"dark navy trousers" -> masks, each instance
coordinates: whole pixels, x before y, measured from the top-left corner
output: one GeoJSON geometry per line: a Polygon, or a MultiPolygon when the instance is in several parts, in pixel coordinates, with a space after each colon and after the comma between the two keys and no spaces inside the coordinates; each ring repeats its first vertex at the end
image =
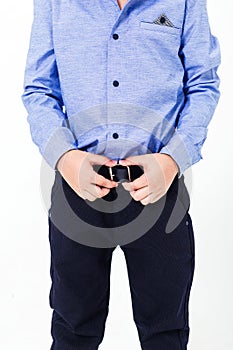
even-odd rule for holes
{"type": "MultiPolygon", "coordinates": [[[[156,215],[160,203],[164,202],[163,209],[153,225],[140,237],[120,246],[124,253],[128,274],[132,303],[133,318],[136,326],[142,350],[187,350],[189,331],[188,305],[194,270],[194,235],[192,221],[189,212],[189,196],[183,177],[176,176],[166,195],[155,203],[147,204],[151,209],[150,215],[156,215]],[[166,232],[166,227],[171,215],[180,217],[170,234],[166,232]]],[[[51,205],[48,218],[49,228],[49,239],[51,251],[51,267],[50,271],[52,283],[49,297],[50,305],[53,310],[51,326],[51,332],[53,340],[51,350],[97,350],[103,339],[108,310],[110,291],[110,276],[112,255],[115,247],[96,247],[83,244],[65,234],[52,218],[57,208],[61,209],[59,215],[61,222],[65,222],[66,211],[63,207],[64,203],[59,195],[62,190],[74,213],[86,221],[91,220],[94,232],[96,227],[109,228],[113,222],[115,226],[130,222],[130,217],[133,221],[144,207],[141,203],[132,199],[127,206],[119,212],[110,213],[93,209],[88,202],[77,195],[57,171],[51,194],[51,205]]],[[[77,225],[77,232],[84,230],[85,226],[77,225]]],[[[107,204],[114,205],[114,201],[107,204]]],[[[143,228],[143,216],[141,224],[143,228]]]]}

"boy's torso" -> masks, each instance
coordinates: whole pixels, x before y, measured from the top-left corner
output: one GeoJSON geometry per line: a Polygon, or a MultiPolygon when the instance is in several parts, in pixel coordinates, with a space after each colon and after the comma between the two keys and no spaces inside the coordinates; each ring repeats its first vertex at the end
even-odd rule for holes
{"type": "MultiPolygon", "coordinates": [[[[86,146],[87,135],[91,127],[96,130],[88,138],[90,146],[97,138],[100,142],[97,149],[95,145],[88,147],[89,151],[110,155],[118,149],[118,156],[123,157],[127,155],[127,146],[124,141],[121,146],[120,140],[131,139],[137,144],[145,140],[144,147],[148,149],[148,135],[154,134],[156,128],[157,136],[160,140],[173,132],[175,120],[184,103],[183,82],[184,69],[178,54],[180,45],[185,1],[179,0],[175,3],[172,1],[128,0],[121,11],[116,0],[97,0],[93,2],[79,1],[61,1],[53,0],[53,20],[52,24],[53,40],[63,98],[67,114],[70,120],[70,126],[79,141],[79,147],[86,146]],[[138,112],[138,108],[148,109],[153,112],[148,118],[143,116],[143,109],[138,112]],[[118,140],[114,140],[112,136],[117,129],[119,136],[118,140]],[[106,135],[110,137],[113,149],[111,152],[111,143],[106,144],[106,135]],[[170,22],[163,23],[159,21],[162,15],[170,22]],[[106,106],[110,106],[111,113],[104,112],[106,106]],[[157,125],[164,121],[168,123],[166,127],[157,125]],[[117,104],[117,112],[112,112],[117,104]],[[126,124],[137,128],[128,128],[126,124]],[[123,112],[118,111],[122,106],[123,112]],[[119,123],[116,127],[113,123],[119,123]]],[[[151,139],[151,150],[159,150],[163,143],[151,139]]],[[[136,154],[146,152],[138,149],[133,145],[136,154]]]]}

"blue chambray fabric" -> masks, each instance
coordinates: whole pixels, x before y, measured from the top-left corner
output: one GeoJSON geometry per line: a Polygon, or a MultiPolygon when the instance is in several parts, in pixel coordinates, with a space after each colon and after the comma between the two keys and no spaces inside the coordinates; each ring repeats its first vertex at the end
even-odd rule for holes
{"type": "Polygon", "coordinates": [[[22,99],[28,113],[28,120],[33,141],[38,145],[41,154],[51,167],[55,169],[58,159],[69,149],[80,149],[107,156],[112,159],[122,159],[128,156],[156,152],[170,154],[179,165],[179,178],[187,168],[202,159],[201,149],[207,135],[207,127],[212,117],[220,96],[217,70],[220,63],[220,50],[217,38],[211,34],[205,0],[129,0],[121,11],[116,0],[34,0],[34,15],[25,71],[24,88],[22,99]]]}

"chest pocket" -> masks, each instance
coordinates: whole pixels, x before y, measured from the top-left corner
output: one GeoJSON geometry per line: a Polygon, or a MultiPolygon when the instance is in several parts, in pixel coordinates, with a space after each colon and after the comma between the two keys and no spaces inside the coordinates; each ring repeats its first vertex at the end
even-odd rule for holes
{"type": "Polygon", "coordinates": [[[152,22],[142,21],[142,20],[138,23],[140,24],[140,28],[144,30],[148,30],[156,32],[160,34],[164,34],[179,35],[181,34],[181,29],[176,27],[169,26],[156,24],[152,22]]]}

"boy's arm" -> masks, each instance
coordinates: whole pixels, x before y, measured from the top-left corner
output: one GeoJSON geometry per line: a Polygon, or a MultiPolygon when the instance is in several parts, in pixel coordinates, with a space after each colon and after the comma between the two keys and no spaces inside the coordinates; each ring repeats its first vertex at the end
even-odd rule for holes
{"type": "Polygon", "coordinates": [[[71,131],[66,124],[66,115],[63,111],[63,102],[60,87],[58,73],[53,46],[52,35],[52,28],[51,19],[52,17],[51,0],[34,0],[34,16],[31,30],[31,34],[24,79],[24,92],[22,96],[22,100],[28,113],[28,120],[30,127],[32,138],[34,142],[39,148],[42,155],[51,167],[55,169],[58,159],[67,151],[71,149],[75,149],[75,138],[71,131]]]}
{"type": "Polygon", "coordinates": [[[179,54],[183,64],[185,72],[184,79],[184,90],[186,97],[185,105],[179,116],[177,127],[174,134],[168,143],[161,149],[160,153],[165,153],[170,155],[176,162],[179,168],[179,178],[185,170],[195,163],[202,159],[201,149],[207,135],[207,127],[213,115],[219,99],[219,79],[217,73],[217,69],[220,63],[220,50],[218,40],[211,34],[210,30],[206,5],[206,0],[186,0],[186,12],[183,26],[182,41],[179,54]]]}

